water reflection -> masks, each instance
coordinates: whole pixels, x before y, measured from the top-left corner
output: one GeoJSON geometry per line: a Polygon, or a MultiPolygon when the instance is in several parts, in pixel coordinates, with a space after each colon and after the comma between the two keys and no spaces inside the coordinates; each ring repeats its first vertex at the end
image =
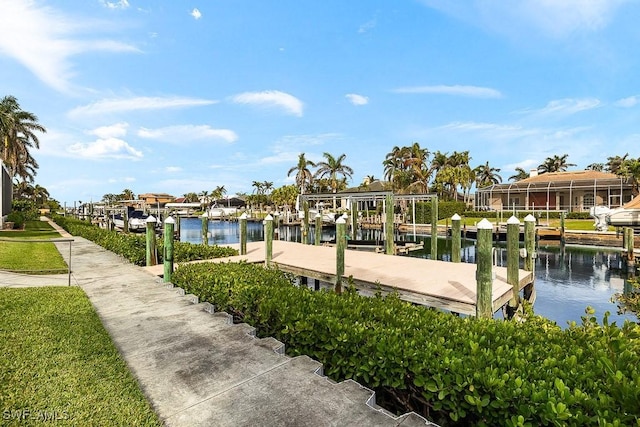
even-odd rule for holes
{"type": "MultiPolygon", "coordinates": [[[[610,302],[613,294],[624,291],[626,285],[618,251],[609,249],[571,246],[544,246],[538,248],[535,264],[535,281],[537,293],[537,299],[534,309],[536,313],[553,320],[563,327],[571,320],[580,323],[586,307],[591,305],[596,311],[596,315],[599,321],[607,310],[611,313],[610,320],[622,324],[625,319],[636,320],[634,315],[617,315],[617,304],[610,302]]],[[[239,231],[237,222],[209,221],[209,244],[226,244],[239,242],[239,231]]],[[[180,240],[201,244],[201,219],[182,219],[180,234],[180,240]]],[[[430,259],[431,239],[428,235],[396,234],[395,239],[401,241],[416,241],[424,243],[423,249],[411,252],[410,256],[430,259]]],[[[302,242],[301,227],[282,226],[278,228],[279,238],[283,240],[302,242]]],[[[379,230],[359,230],[355,237],[360,240],[368,240],[383,247],[384,234],[379,230]]],[[[463,262],[475,263],[475,241],[463,239],[461,246],[461,258],[463,262]]],[[[249,222],[247,226],[248,242],[263,240],[263,226],[261,222],[249,222]]],[[[437,259],[450,261],[451,239],[440,238],[437,242],[437,259]]],[[[506,250],[504,245],[496,245],[494,261],[498,266],[506,266],[506,250]]],[[[335,228],[322,228],[322,241],[335,240],[335,228]]],[[[314,243],[315,231],[312,225],[309,235],[310,242],[314,243]]]]}

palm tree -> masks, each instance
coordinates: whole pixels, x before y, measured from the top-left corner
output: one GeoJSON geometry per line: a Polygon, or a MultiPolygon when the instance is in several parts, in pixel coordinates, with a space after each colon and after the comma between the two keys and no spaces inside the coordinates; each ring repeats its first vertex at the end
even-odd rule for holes
{"type": "Polygon", "coordinates": [[[625,177],[629,179],[632,186],[632,192],[635,197],[640,193],[640,158],[636,159],[626,159],[621,165],[618,171],[618,175],[625,177]]]}
{"type": "Polygon", "coordinates": [[[517,167],[515,168],[516,174],[513,175],[509,177],[510,182],[511,181],[519,181],[525,179],[529,177],[529,173],[522,168],[521,167],[517,167]]]}
{"type": "Polygon", "coordinates": [[[538,166],[539,173],[544,173],[561,172],[566,171],[568,167],[577,166],[571,163],[567,163],[568,154],[564,154],[561,156],[555,155],[551,157],[547,157],[543,163],[538,166]]]}
{"type": "Polygon", "coordinates": [[[37,115],[22,110],[16,98],[12,96],[5,96],[0,102],[0,155],[2,159],[7,166],[12,177],[16,176],[33,182],[38,166],[34,159],[29,151],[32,148],[39,149],[39,142],[36,132],[46,132],[46,129],[38,123],[37,115]]]}
{"type": "Polygon", "coordinates": [[[272,189],[273,191],[273,182],[265,181],[262,184],[262,188],[265,195],[266,195],[271,192],[272,189]]]}
{"type": "Polygon", "coordinates": [[[622,164],[627,160],[628,154],[627,152],[624,156],[618,156],[618,155],[611,157],[607,157],[607,162],[604,169],[611,173],[615,174],[619,174],[622,164]]]}
{"type": "Polygon", "coordinates": [[[128,189],[124,189],[120,196],[120,200],[135,200],[136,197],[132,190],[128,189]]]}
{"type": "Polygon", "coordinates": [[[213,190],[211,191],[210,196],[214,201],[218,201],[219,199],[223,198],[227,191],[224,186],[223,184],[222,186],[218,186],[213,190]]]}
{"type": "Polygon", "coordinates": [[[336,193],[339,185],[338,176],[341,175],[345,178],[351,178],[353,174],[352,168],[343,164],[343,163],[347,155],[343,154],[336,158],[329,153],[326,152],[322,154],[326,161],[318,162],[316,165],[318,168],[314,176],[321,179],[326,177],[329,179],[333,194],[336,193]]]}
{"type": "Polygon", "coordinates": [[[497,184],[502,182],[502,177],[498,173],[502,169],[498,168],[494,168],[490,166],[488,160],[484,165],[480,165],[474,169],[476,186],[479,188],[485,187],[490,185],[497,184]]]}
{"type": "Polygon", "coordinates": [[[586,170],[600,171],[600,172],[604,171],[605,167],[605,164],[603,163],[590,163],[586,168],[586,170]]]}
{"type": "Polygon", "coordinates": [[[309,168],[310,167],[314,167],[317,165],[315,163],[305,158],[305,153],[300,153],[298,159],[297,165],[289,169],[287,176],[290,176],[295,170],[295,182],[299,189],[300,194],[304,194],[307,187],[312,185],[313,179],[313,175],[309,168]]]}
{"type": "Polygon", "coordinates": [[[48,199],[51,196],[46,188],[36,184],[33,188],[33,195],[32,195],[35,202],[38,207],[42,207],[48,199]]]}
{"type": "Polygon", "coordinates": [[[190,203],[195,203],[199,201],[198,195],[194,192],[188,192],[190,193],[183,194],[183,196],[185,200],[185,202],[190,203]]]}
{"type": "Polygon", "coordinates": [[[209,207],[210,203],[210,196],[209,191],[205,190],[203,190],[198,194],[199,200],[201,204],[205,209],[209,207]]]}

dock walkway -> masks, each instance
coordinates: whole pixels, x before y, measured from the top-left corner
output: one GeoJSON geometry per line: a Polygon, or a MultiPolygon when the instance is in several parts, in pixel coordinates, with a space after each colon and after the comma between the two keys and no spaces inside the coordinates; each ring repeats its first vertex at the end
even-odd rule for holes
{"type": "MultiPolygon", "coordinates": [[[[283,345],[273,338],[255,339],[253,329],[245,324],[233,324],[227,313],[213,313],[208,303],[195,303],[194,298],[175,288],[169,289],[156,277],[82,237],[73,237],[72,256],[72,283],[85,291],[117,348],[165,425],[172,426],[399,426],[405,427],[434,425],[414,413],[395,416],[377,406],[372,392],[352,380],[336,383],[321,375],[323,365],[307,356],[291,357],[284,355],[283,345]]],[[[31,276],[33,280],[20,286],[41,286],[50,284],[49,279],[31,276]]],[[[69,257],[69,243],[56,243],[66,261],[69,257]]]]}
{"type": "MultiPolygon", "coordinates": [[[[378,291],[385,293],[397,291],[401,299],[415,303],[467,315],[476,315],[476,264],[457,263],[402,256],[393,256],[358,250],[346,250],[345,252],[345,269],[344,278],[351,277],[356,287],[364,294],[371,294],[378,291]]],[[[305,245],[299,243],[276,240],[273,244],[273,264],[285,271],[298,275],[330,283],[335,283],[336,259],[336,249],[332,247],[305,245]]],[[[507,267],[493,267],[494,277],[492,294],[493,300],[493,312],[498,311],[512,296],[512,286],[507,283],[507,267]]],[[[264,262],[265,258],[264,242],[249,242],[247,246],[247,255],[210,260],[216,262],[237,262],[241,260],[254,263],[264,262]]],[[[533,282],[533,273],[523,270],[519,270],[520,289],[533,282]]],[[[163,266],[146,267],[152,274],[163,275],[163,266]]],[[[229,245],[239,250],[239,244],[229,245]]]]}

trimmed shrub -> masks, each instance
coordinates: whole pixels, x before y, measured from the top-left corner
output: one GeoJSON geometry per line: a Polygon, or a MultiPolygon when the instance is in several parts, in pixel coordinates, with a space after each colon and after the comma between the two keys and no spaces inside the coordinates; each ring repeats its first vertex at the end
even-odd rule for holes
{"type": "Polygon", "coordinates": [[[277,270],[246,263],[202,263],[180,266],[173,276],[174,283],[234,316],[234,320],[245,322],[257,328],[258,337],[272,336],[285,343],[290,356],[306,354],[324,364],[326,374],[336,381],[352,378],[379,392],[379,401],[400,412],[413,410],[442,425],[519,426],[568,425],[637,425],[640,405],[640,328],[629,321],[622,327],[608,324],[606,314],[601,327],[591,313],[584,317],[581,327],[574,323],[565,331],[550,321],[529,313],[524,322],[518,322],[458,317],[401,301],[396,295],[362,297],[351,287],[341,295],[325,291],[318,292],[292,285],[292,277],[277,270]]]}

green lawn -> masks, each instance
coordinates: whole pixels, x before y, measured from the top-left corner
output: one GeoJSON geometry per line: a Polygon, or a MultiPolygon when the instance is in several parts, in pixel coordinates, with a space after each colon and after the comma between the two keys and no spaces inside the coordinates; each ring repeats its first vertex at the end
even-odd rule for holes
{"type": "Polygon", "coordinates": [[[47,222],[37,221],[26,221],[24,230],[6,230],[0,231],[0,255],[0,270],[12,271],[37,274],[65,273],[67,269],[67,264],[52,242],[32,242],[40,239],[45,240],[62,237],[47,222]]]}
{"type": "Polygon", "coordinates": [[[131,426],[155,426],[161,424],[106,332],[85,293],[80,288],[54,287],[37,288],[0,288],[0,390],[1,425],[41,425],[44,420],[58,425],[131,426]]]}

